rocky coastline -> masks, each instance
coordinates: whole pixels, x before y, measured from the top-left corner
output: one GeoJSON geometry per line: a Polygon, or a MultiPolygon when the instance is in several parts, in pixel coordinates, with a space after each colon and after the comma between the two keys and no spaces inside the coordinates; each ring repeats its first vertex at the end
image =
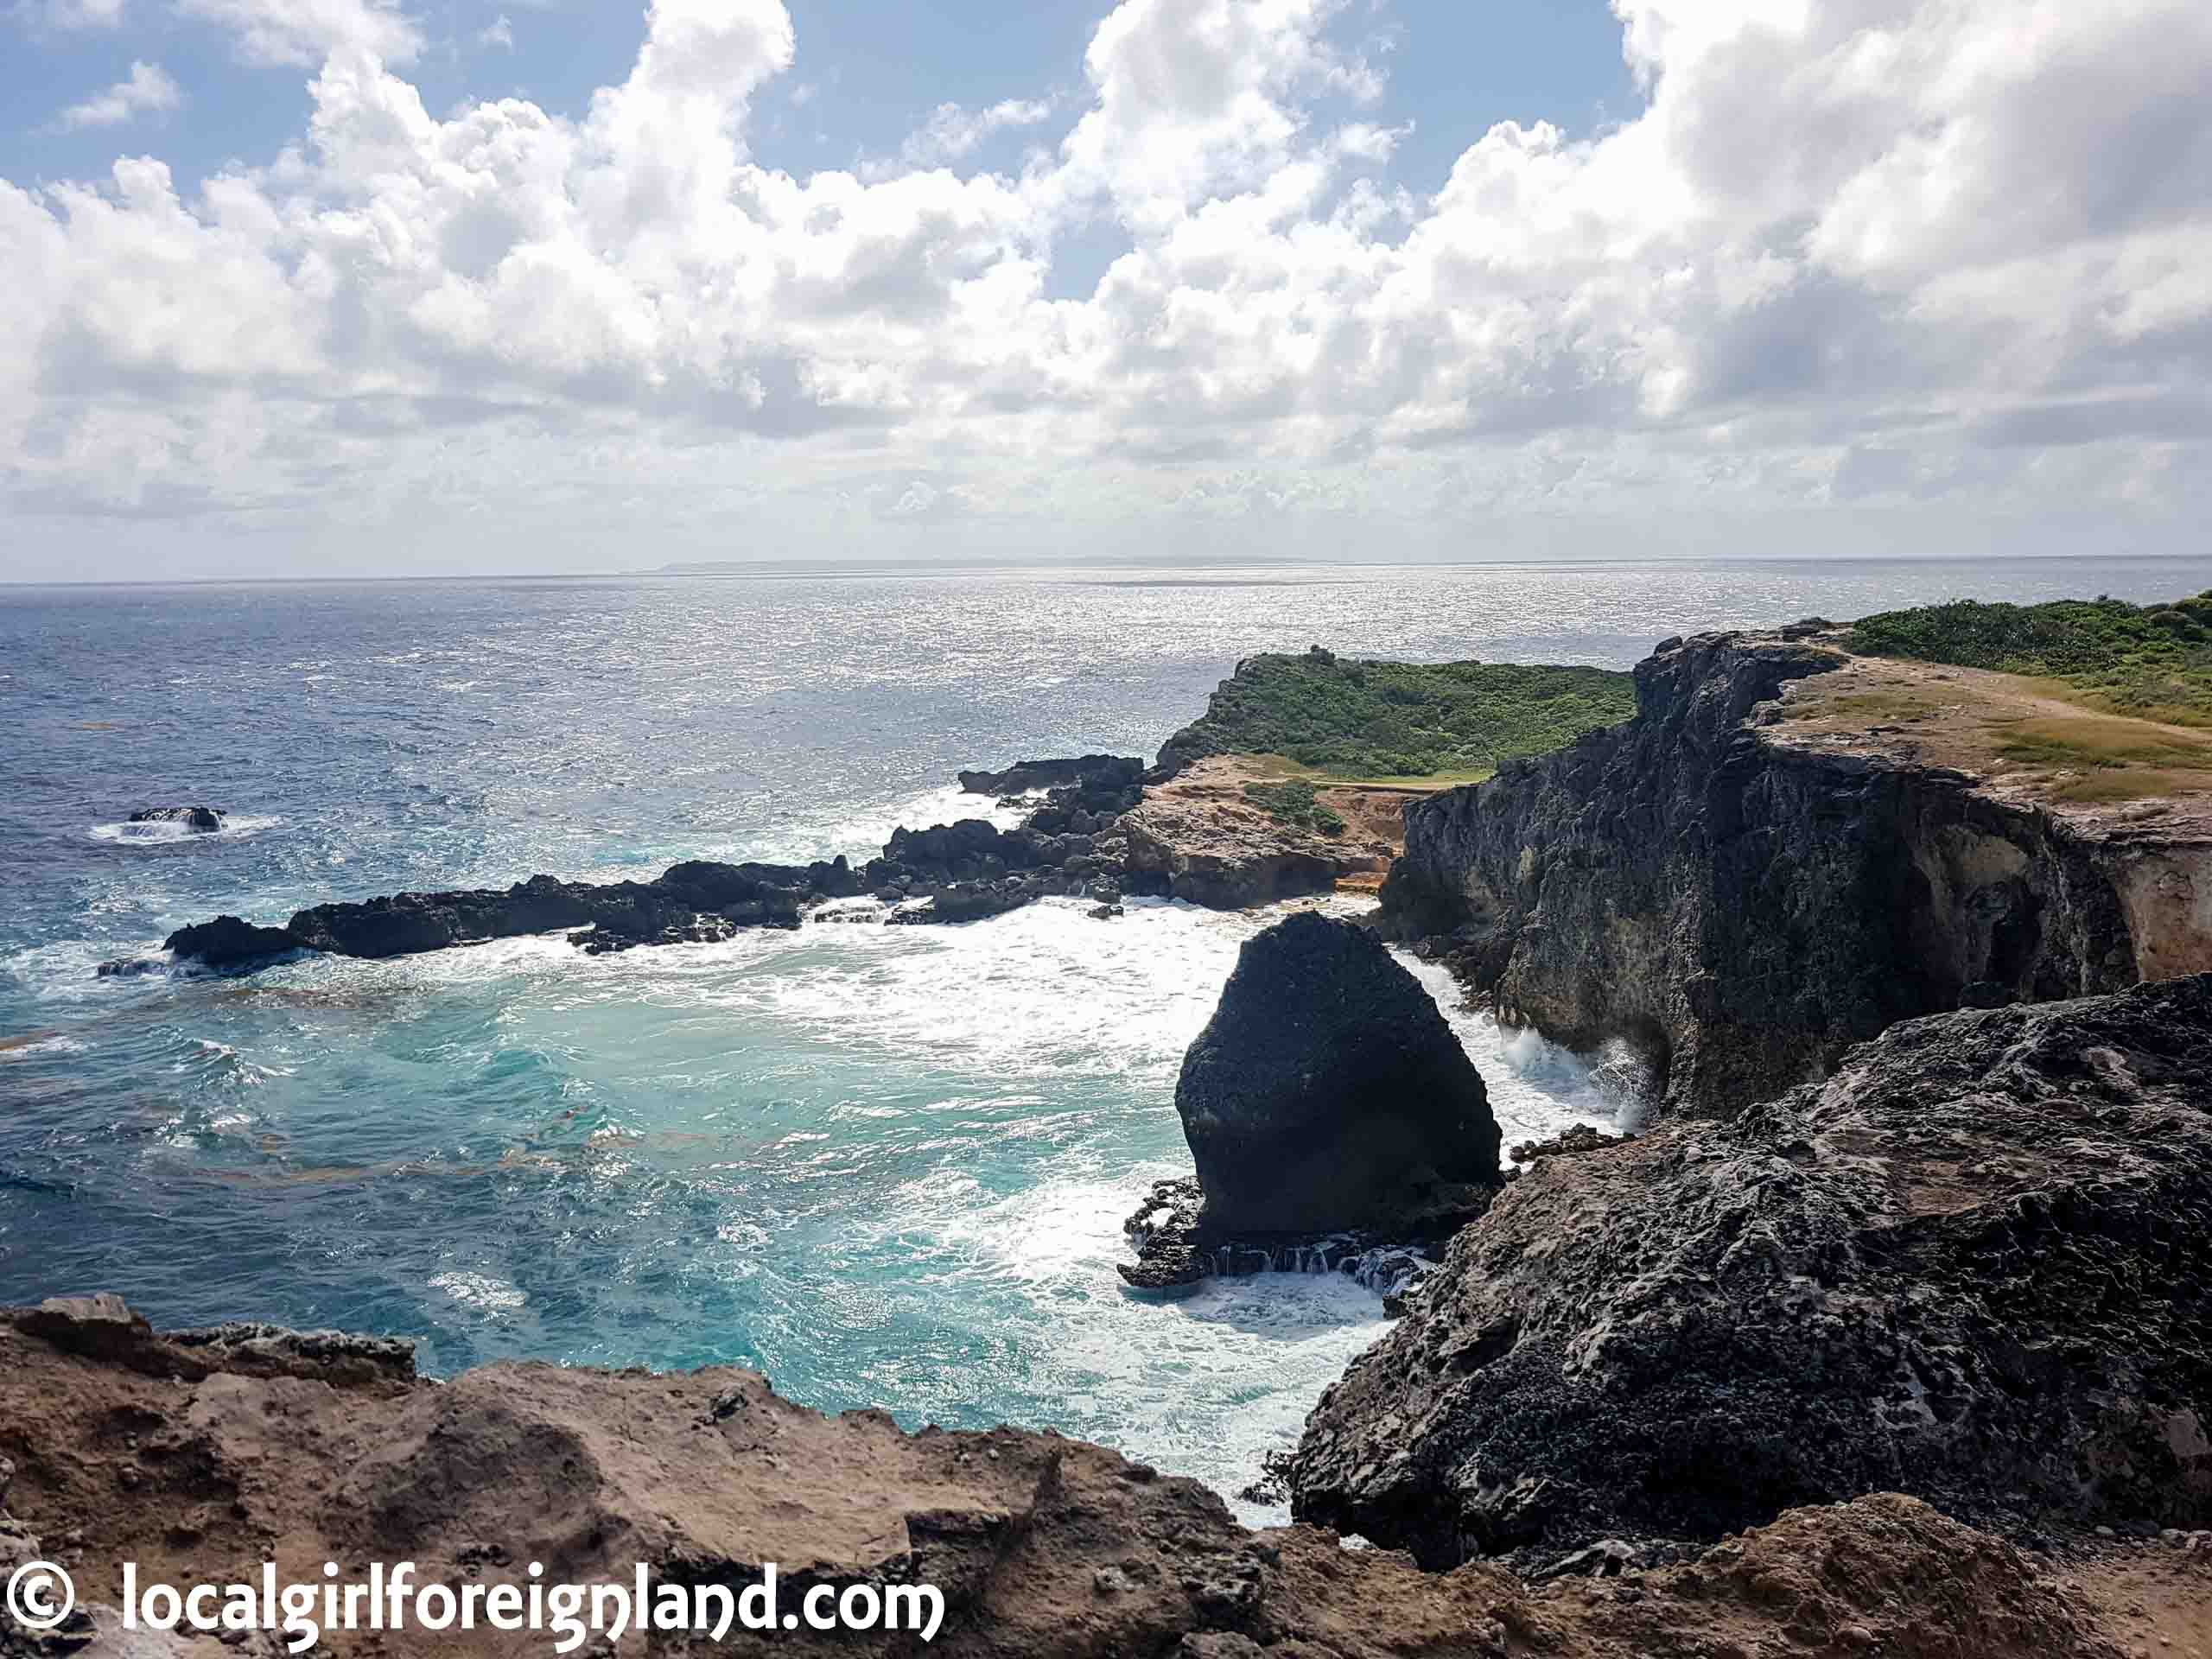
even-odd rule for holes
{"type": "Polygon", "coordinates": [[[1708,1542],[1798,1506],[1896,1490],[2024,1542],[2105,1528],[2141,1535],[2212,1528],[2212,975],[2100,997],[1928,1017],[1900,1025],[1847,1054],[1833,1077],[1716,1122],[1686,1117],[1622,1143],[1541,1160],[1457,1239],[1392,1333],[1355,1363],[1309,1418],[1291,1481],[1295,1514],[1403,1548],[1437,1569],[1479,1555],[1548,1562],[1609,1538],[1708,1542]]]}
{"type": "MultiPolygon", "coordinates": [[[[773,1560],[786,1586],[929,1584],[944,1592],[944,1622],[926,1649],[911,1635],[734,1630],[722,1646],[737,1654],[944,1655],[964,1659],[1404,1659],[1550,1654],[1584,1659],[1711,1659],[1714,1654],[1901,1655],[1911,1659],[2122,1659],[2115,1609],[2191,1586],[2212,1536],[2057,1567],[1905,1497],[1878,1497],[1790,1513],[1670,1566],[1616,1562],[1532,1580],[1491,1563],[1434,1576],[1393,1549],[1347,1549],[1338,1535],[1304,1525],[1248,1532],[1212,1491],[1085,1443],[1025,1431],[906,1433],[880,1411],[824,1417],[781,1399],[758,1374],[728,1368],[667,1375],[503,1363],[441,1381],[416,1376],[408,1344],[250,1325],[162,1334],[112,1297],[82,1297],[0,1315],[0,1573],[41,1559],[66,1567],[82,1592],[69,1621],[41,1635],[0,1618],[0,1655],[180,1659],[227,1650],[276,1659],[281,1637],[232,1631],[225,1643],[122,1627],[117,1592],[128,1561],[149,1582],[257,1582],[264,1560],[299,1582],[325,1562],[413,1561],[422,1583],[518,1583],[530,1560],[571,1583],[626,1583],[640,1567],[656,1580],[745,1589],[773,1560]]],[[[326,1632],[321,1651],[391,1656],[543,1652],[545,1637],[507,1635],[478,1629],[326,1632]]]]}
{"type": "MultiPolygon", "coordinates": [[[[248,1326],[162,1334],[110,1297],[0,1313],[0,1562],[57,1548],[103,1583],[128,1559],[168,1571],[406,1555],[451,1577],[535,1557],[585,1580],[644,1563],[691,1582],[746,1583],[772,1559],[807,1582],[939,1584],[951,1611],[935,1650],[987,1656],[1157,1654],[1181,1659],[1363,1659],[1440,1653],[1632,1659],[1778,1659],[1781,1655],[2212,1659],[2212,828],[2190,812],[2057,801],[2013,775],[1952,763],[1885,724],[1804,719],[1809,686],[1875,683],[1840,630],[1816,620],[1774,632],[1668,640],[1635,671],[1636,715],[1467,786],[1410,802],[1372,926],[1298,913],[1249,940],[1175,1094],[1197,1179],[1155,1184],[1128,1220],[1132,1290],[1173,1294],[1216,1274],[1320,1266],[1384,1289],[1399,1323],[1320,1397],[1281,1474],[1296,1524],[1248,1533],[1211,1491],[1049,1433],[906,1433],[879,1411],[818,1417],[742,1370],[664,1376],[519,1364],[424,1379],[405,1344],[248,1326]],[[1501,1018],[1581,1051],[1627,1043],[1659,1098],[1656,1122],[1626,1135],[1587,1127],[1516,1148],[1507,1173],[1484,1081],[1386,938],[1446,963],[1501,1018]]],[[[607,951],[842,918],[953,924],[1066,895],[1110,916],[1126,894],[1241,907],[1356,879],[1355,852],[1313,820],[1261,829],[1247,779],[1185,742],[1158,765],[1097,754],[962,773],[964,790],[1021,807],[1024,822],[902,828],[864,865],[678,864],[652,882],[557,882],[317,906],[273,929],[227,916],[171,936],[170,951],[227,969],[309,950],[377,957],[531,932],[607,951]]],[[[99,1607],[59,1647],[0,1628],[0,1656],[71,1653],[113,1638],[99,1607]]],[[[777,1651],[909,1652],[912,1643],[777,1635],[777,1651]]]]}
{"type": "Polygon", "coordinates": [[[2024,799],[1983,777],[1920,759],[1875,722],[1855,741],[1815,741],[1783,720],[1793,690],[1853,665],[1838,632],[1816,621],[1766,634],[1723,633],[1666,641],[1635,671],[1637,715],[1545,757],[1509,763],[1490,782],[1441,793],[1408,810],[1406,849],[1382,889],[1380,925],[1445,960],[1510,1023],[1584,1052],[1625,1040],[1660,1077],[1668,1109],[1724,1114],[1825,1074],[1850,1046],[1904,1019],[1962,1007],[2093,995],[2212,966],[2212,830],[2024,799]]]}
{"type": "MultiPolygon", "coordinates": [[[[1118,918],[1124,897],[1175,898],[1216,909],[1246,909],[1294,895],[1330,892],[1343,877],[1382,870],[1395,846],[1366,832],[1336,842],[1274,820],[1241,798],[1214,800],[1131,757],[1092,755],[1022,761],[1000,771],[963,771],[962,787],[1023,814],[1012,830],[982,818],[893,831],[878,855],[856,867],[843,856],[802,866],[688,860],[649,881],[580,882],[539,874],[507,888],[410,893],[302,909],[278,928],[227,915],[177,930],[163,941],[172,958],[222,972],[246,971],[305,952],[382,959],[505,938],[560,932],[590,954],[727,939],[748,928],[796,929],[810,918],[908,925],[954,925],[982,920],[1054,897],[1089,899],[1096,919],[1118,918]]],[[[125,976],[157,970],[158,958],[135,958],[101,963],[102,976],[125,976]]],[[[1395,817],[1403,803],[1394,796],[1382,810],[1395,817]]]]}

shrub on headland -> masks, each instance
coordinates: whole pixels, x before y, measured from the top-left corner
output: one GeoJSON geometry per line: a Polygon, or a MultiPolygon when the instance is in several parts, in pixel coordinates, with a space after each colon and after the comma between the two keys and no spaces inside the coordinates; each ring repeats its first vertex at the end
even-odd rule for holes
{"type": "Polygon", "coordinates": [[[1868,616],[1853,626],[1851,644],[1859,652],[2060,680],[2089,704],[2119,712],[2192,724],[2212,724],[2212,591],[2169,604],[2139,606],[2107,597],[2055,601],[2032,606],[1963,601],[1868,616]]]}
{"type": "Polygon", "coordinates": [[[1317,646],[1303,655],[1268,654],[1249,658],[1214,692],[1204,716],[1171,738],[1161,752],[1161,764],[1179,767],[1211,754],[1281,754],[1300,766],[1340,778],[1485,773],[1510,759],[1549,752],[1593,728],[1618,723],[1634,714],[1634,686],[1627,673],[1587,667],[1457,663],[1431,664],[1344,660],[1317,646]]]}

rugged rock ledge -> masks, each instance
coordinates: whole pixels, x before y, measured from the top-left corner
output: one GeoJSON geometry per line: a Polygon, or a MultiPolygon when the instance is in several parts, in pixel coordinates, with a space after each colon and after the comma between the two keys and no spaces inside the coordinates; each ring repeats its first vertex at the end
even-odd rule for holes
{"type": "Polygon", "coordinates": [[[1135,890],[1155,890],[1213,909],[1246,908],[1297,896],[1326,893],[1348,881],[1379,880],[1401,846],[1402,817],[1407,803],[1422,798],[1418,791],[1344,785],[1319,787],[1317,802],[1338,814],[1343,829],[1334,835],[1281,821],[1255,802],[1247,787],[1268,777],[1243,756],[1210,756],[1185,762],[1172,778],[1149,785],[1140,804],[1116,824],[1112,844],[1135,890]]]}
{"type": "Polygon", "coordinates": [[[2004,797],[1961,772],[1923,764],[1878,741],[1855,747],[1796,741],[1774,721],[1784,688],[1849,662],[1810,626],[1777,636],[1715,634],[1667,642],[1636,669],[1637,716],[1541,759],[1509,763],[1492,781],[1434,797],[1408,810],[1406,849],[1382,889],[1383,926],[1396,938],[1437,938],[1457,968],[1508,1020],[1585,1052],[1624,1038],[1663,1070],[1669,1107],[1724,1112],[1821,1076],[1850,1046],[1900,1020],[1952,1008],[2108,992],[2145,979],[2212,967],[2212,839],[2165,835],[2104,815],[2064,812],[2004,797]]]}
{"type": "MultiPolygon", "coordinates": [[[[1027,761],[1004,773],[963,773],[982,783],[1050,786],[1020,828],[1007,831],[980,818],[924,830],[896,829],[880,855],[856,872],[844,857],[799,866],[686,861],[649,882],[573,883],[540,874],[510,887],[402,894],[302,910],[283,929],[259,926],[230,915],[175,931],[163,943],[173,956],[221,970],[251,968],[302,950],[380,959],[509,938],[566,931],[579,947],[596,955],[648,945],[721,941],[747,927],[797,928],[810,907],[870,893],[897,908],[880,919],[908,924],[964,922],[1004,912],[1048,896],[1087,894],[1109,904],[1122,896],[1119,855],[1102,855],[1092,830],[1108,827],[1138,798],[1140,760],[1092,755],[1065,761],[1027,761]]],[[[124,960],[101,964],[104,977],[152,971],[158,962],[124,960]]]]}
{"type": "MultiPolygon", "coordinates": [[[[1591,1659],[1698,1659],[1783,1650],[1832,1659],[1874,1651],[1910,1659],[2120,1659],[2096,1606],[2037,1560],[1902,1497],[1796,1512],[1680,1567],[1532,1586],[1488,1565],[1434,1578],[1392,1551],[1345,1551],[1332,1535],[1302,1527],[1250,1534],[1205,1488],[1050,1433],[904,1432],[880,1411],[825,1418],[781,1400],[758,1375],[728,1369],[668,1376],[501,1363],[440,1383],[413,1377],[404,1345],[245,1327],[159,1337],[110,1298],[0,1315],[0,1571],[41,1557],[69,1568],[86,1603],[74,1624],[41,1639],[0,1618],[0,1652],[14,1659],[81,1652],[177,1659],[224,1649],[148,1631],[123,1633],[113,1604],[127,1560],[149,1581],[256,1580],[267,1560],[289,1581],[315,1581],[321,1563],[416,1562],[420,1582],[520,1583],[531,1560],[553,1580],[626,1583],[640,1562],[658,1580],[744,1586],[774,1560],[786,1585],[930,1582],[946,1595],[945,1624],[928,1652],[964,1659],[1379,1659],[1544,1653],[1591,1659]]],[[[325,1635],[321,1651],[394,1656],[543,1653],[545,1636],[419,1630],[325,1635]]],[[[915,1655],[914,1638],[799,1630],[731,1636],[732,1654],[915,1655]]],[[[232,1651],[274,1656],[269,1638],[251,1636],[232,1651]]]]}
{"type": "Polygon", "coordinates": [[[1401,1325],[1322,1397],[1295,1459],[1292,1496],[1300,1517],[1361,1532],[1440,1567],[1485,1554],[1544,1560],[1605,1538],[1710,1540],[1798,1506],[1898,1489],[2021,1538],[2101,1524],[2140,1535],[2212,1526],[2212,975],[2104,997],[1937,1016],[1903,1024],[1851,1053],[1834,1077],[1718,1124],[1686,1119],[1610,1148],[1542,1160],[1457,1239],[1401,1325]]]}

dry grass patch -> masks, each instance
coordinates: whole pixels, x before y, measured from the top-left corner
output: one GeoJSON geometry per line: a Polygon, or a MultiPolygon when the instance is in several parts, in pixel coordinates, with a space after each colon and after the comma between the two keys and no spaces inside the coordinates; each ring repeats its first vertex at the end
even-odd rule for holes
{"type": "Polygon", "coordinates": [[[2212,769],[2212,734],[2202,740],[2162,730],[2144,721],[2122,717],[2087,715],[2006,721],[1993,726],[1997,755],[2023,766],[2112,770],[2130,767],[2212,769]]]}

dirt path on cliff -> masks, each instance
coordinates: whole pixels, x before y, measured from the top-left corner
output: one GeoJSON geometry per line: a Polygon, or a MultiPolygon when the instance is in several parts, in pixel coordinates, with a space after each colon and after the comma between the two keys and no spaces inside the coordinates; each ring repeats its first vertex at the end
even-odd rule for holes
{"type": "Polygon", "coordinates": [[[2055,694],[2048,683],[1989,671],[1885,658],[1850,657],[1840,670],[1791,683],[1765,728],[1770,740],[1824,753],[1841,753],[1961,771],[1999,798],[2042,806],[2089,828],[2151,824],[2176,835],[2212,834],[2212,731],[2098,710],[2055,694]]]}
{"type": "Polygon", "coordinates": [[[2099,1611],[2103,1631],[2126,1653],[2145,1659],[2212,1659],[2212,1549],[2177,1549],[2164,1543],[2113,1548],[2107,1555],[2061,1574],[2061,1581],[2099,1611]]]}

